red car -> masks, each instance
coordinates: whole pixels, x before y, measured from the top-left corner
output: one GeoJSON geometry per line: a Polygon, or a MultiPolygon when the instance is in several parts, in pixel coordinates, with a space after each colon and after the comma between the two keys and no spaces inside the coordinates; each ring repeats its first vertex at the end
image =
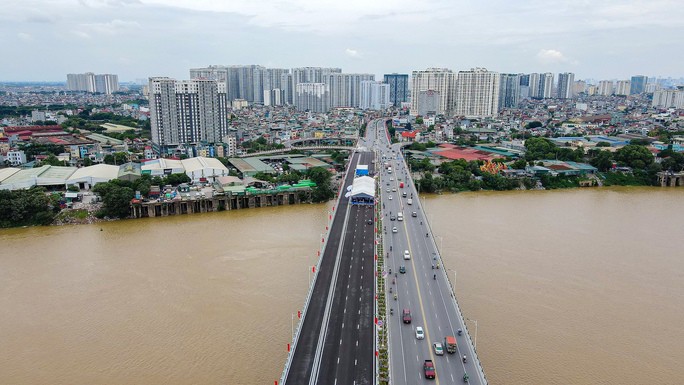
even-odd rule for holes
{"type": "Polygon", "coordinates": [[[412,320],[411,315],[411,313],[409,309],[403,309],[402,316],[403,323],[405,323],[410,324],[412,320]]]}
{"type": "Polygon", "coordinates": [[[433,362],[430,360],[425,360],[423,370],[424,368],[424,374],[426,379],[434,379],[436,375],[435,368],[433,362]]]}

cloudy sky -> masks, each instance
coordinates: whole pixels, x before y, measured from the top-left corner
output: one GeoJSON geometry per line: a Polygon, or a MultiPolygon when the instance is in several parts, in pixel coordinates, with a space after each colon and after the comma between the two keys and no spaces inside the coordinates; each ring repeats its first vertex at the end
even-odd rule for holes
{"type": "Polygon", "coordinates": [[[635,75],[684,77],[684,6],[681,0],[4,0],[0,13],[0,81],[36,80],[65,81],[67,73],[93,72],[118,74],[121,82],[154,76],[189,77],[188,68],[213,64],[259,64],[271,67],[340,66],[344,72],[404,73],[429,67],[446,67],[457,71],[477,67],[503,72],[574,72],[577,79],[601,79],[624,78],[635,75]]]}

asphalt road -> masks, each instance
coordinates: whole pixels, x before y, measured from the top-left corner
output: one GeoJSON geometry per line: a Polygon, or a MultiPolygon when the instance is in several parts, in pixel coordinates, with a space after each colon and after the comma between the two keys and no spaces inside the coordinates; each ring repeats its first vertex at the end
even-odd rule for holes
{"type": "MultiPolygon", "coordinates": [[[[369,385],[374,383],[374,292],[374,246],[375,234],[374,206],[351,205],[349,212],[338,269],[336,273],[335,290],[325,335],[325,341],[316,384],[348,384],[369,385]]],[[[360,164],[367,164],[371,167],[372,153],[366,152],[361,154],[360,164]]]]}
{"type": "MultiPolygon", "coordinates": [[[[305,311],[298,339],[294,347],[294,353],[284,383],[293,385],[308,384],[314,364],[321,334],[322,323],[324,318],[330,286],[341,240],[347,212],[348,199],[344,197],[343,190],[334,216],[325,250],[321,259],[314,287],[308,306],[305,311]]],[[[353,154],[351,161],[350,172],[346,175],[344,186],[350,185],[353,181],[355,165],[359,158],[359,154],[353,154]]]]}
{"type": "Polygon", "coordinates": [[[395,313],[388,321],[390,353],[390,375],[392,384],[448,383],[463,383],[463,374],[468,373],[470,384],[486,384],[485,378],[479,374],[474,350],[452,296],[451,288],[446,279],[446,273],[439,257],[436,245],[427,225],[427,218],[421,206],[417,192],[409,176],[397,145],[389,148],[386,137],[376,144],[382,154],[389,159],[393,171],[390,175],[385,168],[380,174],[383,208],[383,216],[386,233],[383,228],[384,244],[389,256],[387,266],[393,272],[388,282],[388,298],[393,298],[393,294],[397,293],[397,300],[388,300],[395,313]],[[436,355],[432,343],[439,342],[444,345],[444,338],[449,335],[457,337],[457,352],[453,354],[436,355]],[[436,368],[436,379],[424,379],[423,362],[428,359],[433,361],[436,368]],[[410,309],[413,321],[409,325],[402,322],[402,309],[410,309]],[[415,335],[416,326],[422,326],[426,339],[418,340],[415,335]],[[404,221],[391,221],[390,216],[403,212],[404,221]],[[403,256],[405,249],[410,253],[410,259],[406,260],[403,256]],[[402,265],[407,269],[405,274],[398,273],[402,265]],[[464,331],[462,336],[457,335],[458,328],[464,331]],[[394,285],[391,277],[398,272],[394,285]],[[466,364],[461,361],[464,354],[467,358],[466,364]],[[407,192],[407,198],[402,197],[403,192],[407,192]],[[393,226],[398,230],[395,234],[392,230],[393,226]],[[412,199],[412,204],[408,205],[408,199],[412,199]],[[411,216],[415,210],[417,217],[411,216]],[[399,187],[404,181],[404,188],[399,187]]]}

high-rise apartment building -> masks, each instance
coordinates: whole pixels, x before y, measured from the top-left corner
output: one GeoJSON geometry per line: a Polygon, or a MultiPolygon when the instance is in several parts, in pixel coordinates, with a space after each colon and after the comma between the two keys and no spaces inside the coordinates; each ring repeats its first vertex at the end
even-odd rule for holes
{"type": "Polygon", "coordinates": [[[291,87],[293,94],[293,100],[288,101],[287,103],[296,104],[295,97],[296,89],[296,85],[300,83],[325,83],[327,77],[331,74],[341,73],[342,72],[341,68],[313,67],[297,67],[299,68],[292,68],[291,87]]]}
{"type": "Polygon", "coordinates": [[[118,75],[114,74],[95,74],[91,72],[81,74],[67,74],[67,89],[73,91],[83,91],[93,93],[98,93],[111,94],[118,91],[119,89],[118,75]]]}
{"type": "Polygon", "coordinates": [[[631,85],[631,81],[629,80],[618,80],[616,84],[615,91],[615,95],[624,96],[630,95],[631,85]]]}
{"type": "Polygon", "coordinates": [[[429,100],[424,97],[418,98],[421,93],[427,91],[433,91],[430,95],[439,97],[439,102],[435,114],[448,114],[452,112],[453,108],[453,101],[455,90],[455,74],[451,70],[444,68],[427,68],[429,69],[412,72],[411,103],[411,113],[414,114],[421,110],[426,110],[420,106],[420,100],[429,100]]]}
{"type": "Polygon", "coordinates": [[[391,86],[382,82],[379,82],[366,80],[361,82],[360,108],[363,109],[384,110],[390,107],[392,104],[390,100],[391,86]]]}
{"type": "Polygon", "coordinates": [[[309,111],[317,113],[324,113],[328,111],[330,107],[329,104],[330,97],[329,92],[329,86],[325,83],[297,83],[295,90],[295,105],[298,111],[309,111]]]}
{"type": "Polygon", "coordinates": [[[531,73],[529,76],[529,96],[532,98],[538,98],[543,99],[552,97],[554,81],[554,75],[551,73],[531,73]]]}
{"type": "Polygon", "coordinates": [[[408,88],[409,82],[408,78],[408,74],[401,74],[394,73],[390,74],[385,74],[383,79],[384,83],[389,84],[390,88],[390,101],[394,107],[400,107],[402,102],[407,102],[409,94],[408,88]]]}
{"type": "Polygon", "coordinates": [[[499,98],[498,109],[500,110],[504,108],[514,108],[518,106],[520,95],[520,84],[521,82],[519,74],[501,74],[499,92],[499,98]]]}
{"type": "Polygon", "coordinates": [[[574,94],[574,73],[559,73],[558,78],[558,84],[557,88],[558,92],[558,99],[569,99],[573,98],[574,94]]]}
{"type": "Polygon", "coordinates": [[[678,87],[678,90],[657,90],[653,92],[652,107],[669,108],[676,108],[680,109],[684,108],[684,87],[678,87]]]}
{"type": "Polygon", "coordinates": [[[459,71],[457,75],[455,101],[455,114],[470,117],[484,117],[496,115],[498,113],[500,84],[500,73],[489,71],[483,68],[475,68],[468,71],[459,71]]]}
{"type": "Polygon", "coordinates": [[[645,92],[648,79],[646,76],[640,75],[635,75],[637,76],[632,76],[631,79],[630,94],[640,94],[645,92]]]}
{"type": "Polygon", "coordinates": [[[162,148],[201,142],[218,143],[228,132],[227,111],[227,104],[225,84],[214,80],[203,79],[183,80],[179,81],[165,77],[154,77],[149,79],[149,92],[152,142],[162,148]]]}
{"type": "Polygon", "coordinates": [[[582,80],[579,80],[574,82],[574,95],[578,95],[587,92],[587,85],[586,81],[582,80]]]}
{"type": "Polygon", "coordinates": [[[597,94],[600,95],[605,96],[609,96],[614,94],[614,86],[613,81],[607,80],[603,80],[598,82],[597,94]]]}
{"type": "Polygon", "coordinates": [[[329,86],[330,98],[329,106],[332,108],[341,107],[351,107],[356,108],[360,106],[361,82],[366,81],[374,81],[374,75],[370,74],[358,74],[336,73],[331,73],[331,74],[324,76],[324,82],[329,86]]]}

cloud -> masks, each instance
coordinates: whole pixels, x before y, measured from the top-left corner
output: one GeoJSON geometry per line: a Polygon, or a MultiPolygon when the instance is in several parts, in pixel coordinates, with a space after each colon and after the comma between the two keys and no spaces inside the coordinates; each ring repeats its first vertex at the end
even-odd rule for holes
{"type": "Polygon", "coordinates": [[[17,32],[17,37],[22,40],[27,41],[34,41],[33,36],[27,33],[19,32],[18,34],[17,32]]]}
{"type": "Polygon", "coordinates": [[[355,58],[360,58],[361,56],[361,55],[358,50],[348,48],[346,49],[345,50],[345,54],[350,57],[355,58]]]}
{"type": "Polygon", "coordinates": [[[135,29],[142,28],[138,22],[132,22],[116,19],[111,21],[103,23],[94,23],[82,24],[81,26],[92,32],[100,34],[111,35],[115,35],[129,31],[135,29]]]}
{"type": "Polygon", "coordinates": [[[552,49],[541,49],[536,56],[539,62],[543,64],[551,64],[566,63],[570,61],[568,58],[563,55],[560,51],[552,49]]]}

